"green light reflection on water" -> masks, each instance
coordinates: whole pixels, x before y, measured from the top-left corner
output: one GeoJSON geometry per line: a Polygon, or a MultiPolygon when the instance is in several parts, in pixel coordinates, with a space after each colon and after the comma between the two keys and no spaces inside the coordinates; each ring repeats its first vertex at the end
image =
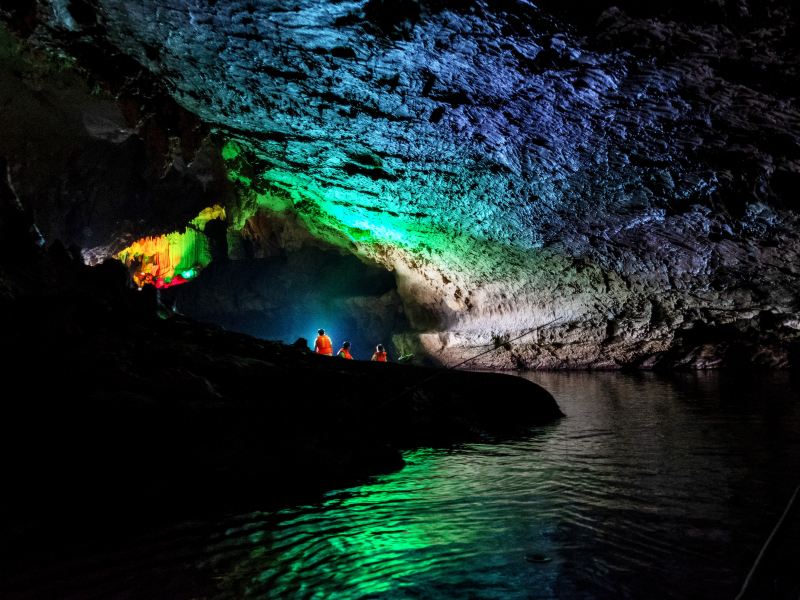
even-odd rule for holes
{"type": "Polygon", "coordinates": [[[399,471],[374,478],[360,486],[329,492],[318,502],[271,512],[250,513],[226,520],[224,532],[212,539],[202,569],[212,568],[219,588],[213,598],[349,598],[468,597],[522,599],[532,597],[553,597],[553,586],[561,565],[554,552],[556,490],[552,465],[533,457],[553,440],[550,427],[534,433],[531,439],[501,444],[469,444],[450,449],[420,449],[403,454],[407,465],[399,471]],[[528,555],[548,557],[544,564],[531,564],[528,555]]]}
{"type": "Polygon", "coordinates": [[[299,506],[277,512],[246,516],[247,523],[226,530],[224,543],[216,545],[216,553],[222,556],[236,548],[246,547],[246,556],[238,556],[218,580],[224,597],[267,597],[356,598],[392,595],[405,588],[418,586],[427,581],[445,581],[460,563],[491,554],[495,545],[476,539],[482,527],[464,526],[461,514],[471,501],[453,472],[445,450],[421,449],[405,454],[406,465],[401,471],[376,478],[365,485],[330,493],[319,504],[299,506]],[[447,515],[450,506],[457,515],[447,515]]]}
{"type": "Polygon", "coordinates": [[[288,593],[299,591],[292,580],[299,570],[307,571],[315,554],[325,558],[316,565],[317,573],[316,581],[326,580],[332,584],[328,591],[316,590],[320,596],[345,590],[354,596],[366,596],[382,593],[411,584],[414,578],[437,567],[441,562],[432,558],[446,552],[448,547],[470,544],[472,534],[453,526],[450,522],[431,519],[428,514],[391,516],[391,507],[410,502],[418,502],[427,491],[426,476],[438,463],[431,458],[435,451],[421,449],[407,454],[402,478],[398,473],[378,478],[375,482],[349,490],[349,495],[332,497],[323,502],[319,512],[338,515],[344,526],[339,531],[326,519],[318,519],[316,510],[285,523],[293,528],[301,525],[304,531],[318,533],[307,538],[306,542],[284,552],[283,561],[293,561],[294,568],[283,574],[275,568],[267,568],[257,577],[260,582],[269,582],[275,591],[283,589],[288,593]],[[347,568],[343,571],[337,557],[346,560],[347,568]],[[381,519],[371,517],[374,510],[381,510],[381,519]],[[352,520],[346,518],[350,512],[352,520]]]}

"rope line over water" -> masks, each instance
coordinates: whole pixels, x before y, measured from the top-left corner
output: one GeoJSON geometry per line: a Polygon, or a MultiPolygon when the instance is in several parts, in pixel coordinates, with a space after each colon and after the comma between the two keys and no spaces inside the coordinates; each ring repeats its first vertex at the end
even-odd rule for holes
{"type": "Polygon", "coordinates": [[[558,317],[546,323],[534,327],[515,337],[478,354],[451,366],[447,366],[438,370],[428,377],[404,389],[403,391],[381,403],[378,407],[382,408],[403,397],[428,382],[449,371],[454,370],[475,359],[495,351],[501,348],[505,348],[512,343],[521,339],[534,332],[544,328],[563,319],[563,317],[558,317]]]}
{"type": "Polygon", "coordinates": [[[800,485],[798,485],[788,503],[783,513],[771,533],[762,547],[735,600],[744,600],[756,574],[759,569],[764,557],[772,544],[773,540],[781,529],[787,517],[792,510],[800,492],[800,485]]]}

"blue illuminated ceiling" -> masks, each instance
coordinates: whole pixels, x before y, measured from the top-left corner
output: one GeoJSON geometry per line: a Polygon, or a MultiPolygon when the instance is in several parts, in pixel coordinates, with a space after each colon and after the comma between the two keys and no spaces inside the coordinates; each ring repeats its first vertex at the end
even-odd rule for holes
{"type": "Polygon", "coordinates": [[[225,160],[241,199],[228,213],[236,229],[257,211],[292,211],[312,234],[396,271],[401,293],[425,314],[439,314],[439,329],[421,335],[422,346],[447,358],[468,353],[469,346],[559,317],[548,353],[539,346],[520,349],[520,364],[617,366],[656,356],[673,346],[676,331],[698,322],[715,325],[747,321],[763,310],[790,320],[796,317],[798,280],[797,263],[796,205],[789,192],[800,171],[800,116],[793,96],[774,73],[797,73],[793,49],[774,40],[790,40],[793,12],[780,4],[743,20],[735,31],[722,23],[633,17],[614,7],[603,12],[588,37],[527,2],[292,2],[187,2],[99,0],[97,11],[78,16],[65,4],[52,3],[46,23],[51,38],[94,37],[130,56],[161,80],[179,104],[198,115],[227,141],[225,160]]]}

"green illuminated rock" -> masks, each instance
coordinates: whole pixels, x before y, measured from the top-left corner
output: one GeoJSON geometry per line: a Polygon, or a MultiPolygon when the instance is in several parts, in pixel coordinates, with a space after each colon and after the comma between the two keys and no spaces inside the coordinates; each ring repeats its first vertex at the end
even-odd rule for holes
{"type": "Polygon", "coordinates": [[[751,360],[770,366],[787,365],[789,345],[800,332],[800,231],[793,189],[797,180],[800,116],[791,92],[796,65],[790,51],[775,51],[771,40],[782,40],[791,49],[796,17],[787,1],[734,16],[713,11],[700,21],[665,3],[633,8],[630,14],[597,2],[584,12],[575,2],[542,4],[560,12],[560,18],[527,2],[319,2],[208,3],[197,0],[99,0],[89,18],[67,7],[38,14],[38,37],[70,52],[74,36],[138,65],[216,135],[236,198],[227,202],[232,233],[245,230],[256,215],[279,214],[293,220],[317,238],[394,272],[413,329],[405,338],[442,362],[453,364],[492,344],[499,349],[478,361],[492,367],[716,366],[751,360]],[[573,19],[588,30],[577,31],[561,18],[573,19]]]}

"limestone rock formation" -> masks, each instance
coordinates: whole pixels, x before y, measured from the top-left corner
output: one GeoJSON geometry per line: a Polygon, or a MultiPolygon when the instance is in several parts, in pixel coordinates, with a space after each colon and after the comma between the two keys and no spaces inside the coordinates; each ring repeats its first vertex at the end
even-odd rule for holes
{"type": "MultiPolygon", "coordinates": [[[[411,328],[404,338],[450,365],[495,345],[479,362],[494,367],[720,366],[745,362],[783,367],[800,335],[800,234],[796,185],[800,178],[800,112],[797,105],[798,11],[791,1],[726,0],[652,4],[591,2],[588,10],[579,2],[412,0],[213,2],[202,0],[55,0],[19,3],[4,19],[32,45],[68,54],[99,77],[110,78],[86,51],[99,48],[121,71],[136,71],[215,136],[237,197],[227,199],[231,229],[241,232],[257,214],[288,213],[314,236],[394,272],[411,328]]],[[[101,249],[113,241],[91,240],[101,249]]]]}
{"type": "Polygon", "coordinates": [[[0,160],[0,329],[3,333],[3,398],[0,404],[0,466],[6,492],[0,502],[0,554],[8,559],[47,531],[55,543],[128,530],[166,518],[270,505],[402,466],[401,450],[417,446],[434,446],[527,433],[533,425],[549,423],[563,416],[551,394],[528,380],[495,373],[474,373],[319,356],[300,348],[222,330],[173,313],[159,303],[155,287],[134,288],[122,263],[110,260],[92,268],[58,242],[44,249],[6,178],[6,165],[0,160]]]}

